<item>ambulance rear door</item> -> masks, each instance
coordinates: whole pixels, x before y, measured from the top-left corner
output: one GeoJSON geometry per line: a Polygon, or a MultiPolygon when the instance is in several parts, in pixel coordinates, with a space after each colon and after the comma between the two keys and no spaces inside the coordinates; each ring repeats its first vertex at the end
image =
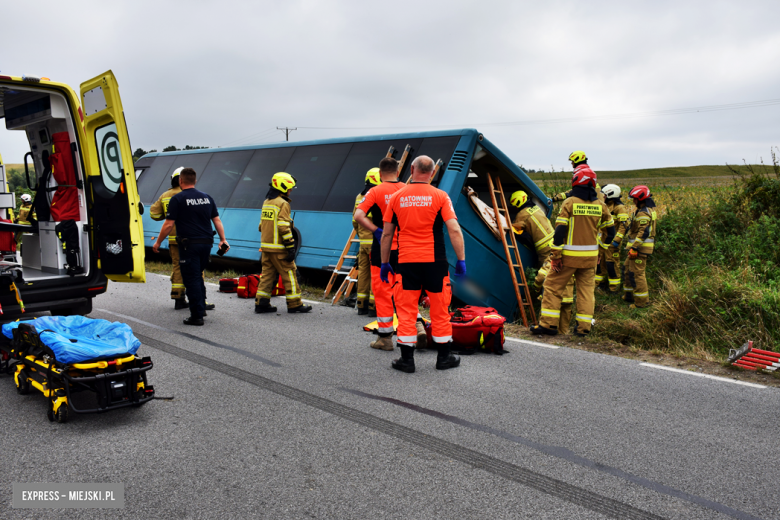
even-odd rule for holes
{"type": "Polygon", "coordinates": [[[121,282],[145,282],[144,249],[142,223],[131,149],[117,82],[112,72],[108,71],[80,85],[80,91],[83,110],[86,139],[84,155],[89,184],[86,189],[91,198],[90,222],[100,269],[111,280],[121,282]]]}

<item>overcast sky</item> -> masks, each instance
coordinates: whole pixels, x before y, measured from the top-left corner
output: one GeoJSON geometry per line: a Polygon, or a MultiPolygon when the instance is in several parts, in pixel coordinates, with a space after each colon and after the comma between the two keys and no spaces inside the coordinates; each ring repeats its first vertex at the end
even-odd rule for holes
{"type": "MultiPolygon", "coordinates": [[[[533,169],[565,168],[570,151],[584,149],[596,170],[752,162],[769,158],[770,148],[780,144],[780,1],[535,2],[479,0],[373,2],[368,0],[293,1],[214,1],[50,2],[2,1],[2,42],[0,73],[43,75],[74,86],[111,68],[118,79],[133,149],[191,145],[226,146],[283,141],[277,126],[299,127],[290,137],[294,141],[457,127],[476,127],[517,163],[533,169]],[[775,99],[777,104],[741,109],[609,119],[602,116],[638,114],[775,99]]],[[[6,162],[20,162],[27,149],[22,132],[0,131],[0,151],[6,162]]]]}

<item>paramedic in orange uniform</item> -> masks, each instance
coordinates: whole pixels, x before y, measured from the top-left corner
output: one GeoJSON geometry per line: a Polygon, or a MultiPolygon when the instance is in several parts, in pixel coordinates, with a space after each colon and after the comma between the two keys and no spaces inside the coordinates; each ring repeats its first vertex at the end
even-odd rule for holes
{"type": "Polygon", "coordinates": [[[401,357],[392,363],[392,368],[409,373],[415,372],[413,353],[417,338],[415,324],[418,313],[418,303],[421,291],[425,290],[430,300],[430,313],[433,340],[438,350],[436,369],[443,370],[460,366],[460,357],[451,353],[452,329],[448,310],[451,298],[449,270],[446,254],[443,229],[446,224],[450,241],[457,258],[455,277],[466,276],[464,239],[450,199],[446,192],[429,185],[434,171],[434,161],[428,156],[419,156],[411,164],[411,183],[393,195],[384,216],[384,231],[382,237],[382,262],[380,276],[385,285],[391,280],[395,270],[390,262],[392,238],[397,228],[398,254],[398,272],[401,276],[401,290],[396,292],[396,306],[398,317],[397,341],[401,350],[401,357]]]}
{"type": "MultiPolygon", "coordinates": [[[[400,277],[393,275],[388,285],[380,282],[381,255],[380,242],[383,232],[383,217],[391,196],[406,185],[398,180],[398,161],[392,158],[384,158],[379,162],[379,167],[382,183],[367,192],[364,199],[358,206],[354,215],[355,221],[372,232],[374,236],[372,245],[371,258],[371,273],[377,316],[377,331],[380,338],[369,345],[374,349],[393,351],[392,335],[394,331],[393,320],[394,313],[393,296],[395,282],[400,281],[400,277]],[[367,218],[367,214],[371,214],[371,219],[367,218]]],[[[427,337],[422,322],[422,317],[418,315],[419,321],[417,327],[416,338],[422,348],[427,344],[427,337]]],[[[398,250],[397,236],[392,242],[392,248],[388,262],[393,266],[397,266],[398,250]]]]}

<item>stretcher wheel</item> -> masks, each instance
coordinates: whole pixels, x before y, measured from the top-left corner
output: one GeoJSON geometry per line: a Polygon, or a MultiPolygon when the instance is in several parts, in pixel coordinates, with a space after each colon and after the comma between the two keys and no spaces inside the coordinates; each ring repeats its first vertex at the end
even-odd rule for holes
{"type": "Polygon", "coordinates": [[[58,409],[56,413],[56,419],[58,423],[64,423],[68,421],[69,415],[69,409],[67,404],[62,404],[58,409]]]}
{"type": "Polygon", "coordinates": [[[17,392],[21,395],[28,395],[31,391],[31,385],[28,379],[28,374],[26,370],[23,370],[19,372],[17,379],[17,392]]]}

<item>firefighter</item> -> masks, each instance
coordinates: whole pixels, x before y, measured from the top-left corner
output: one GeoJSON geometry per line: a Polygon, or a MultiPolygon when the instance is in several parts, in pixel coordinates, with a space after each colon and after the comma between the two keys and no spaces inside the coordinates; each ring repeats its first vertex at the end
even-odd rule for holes
{"type": "Polygon", "coordinates": [[[286,292],[287,313],[309,313],[312,309],[311,305],[303,304],[294,261],[296,244],[293,235],[289,193],[296,185],[295,177],[285,172],[278,172],[273,175],[262,209],[259,227],[261,234],[261,244],[262,276],[259,284],[255,302],[255,313],[276,312],[276,307],[270,304],[271,293],[280,275],[286,292]]]}
{"type": "Polygon", "coordinates": [[[595,190],[596,175],[588,165],[584,152],[576,151],[571,154],[569,158],[574,168],[571,196],[564,201],[557,219],[551,254],[550,271],[545,281],[540,324],[530,328],[532,333],[554,335],[558,334],[562,300],[566,286],[574,274],[577,288],[577,298],[574,331],[577,336],[584,336],[590,332],[594,309],[595,269],[598,258],[598,234],[601,229],[607,229],[607,238],[610,243],[615,235],[614,221],[606,205],[599,201],[595,190]]]}
{"type": "MultiPolygon", "coordinates": [[[[559,193],[554,195],[551,200],[554,202],[560,202],[571,196],[571,190],[559,193]]],[[[605,196],[599,183],[596,183],[595,189],[597,194],[598,200],[605,203],[605,196]]],[[[587,164],[587,157],[584,158],[587,164]]],[[[585,156],[584,152],[579,152],[581,153],[585,156]]]]}
{"type": "MultiPolygon", "coordinates": [[[[392,338],[394,330],[393,322],[394,310],[393,298],[394,292],[400,289],[401,276],[393,274],[390,283],[381,283],[380,275],[382,262],[381,257],[381,239],[383,231],[383,217],[391,196],[406,185],[398,181],[398,161],[387,156],[379,162],[379,169],[382,183],[368,191],[363,200],[355,211],[355,220],[373,233],[371,256],[372,289],[374,293],[377,317],[377,331],[379,338],[369,344],[372,348],[390,351],[394,349],[392,338]]],[[[422,320],[422,316],[417,313],[417,345],[423,349],[427,343],[427,337],[422,320]]],[[[388,261],[397,272],[398,240],[397,235],[392,239],[390,256],[388,261]]]]}
{"type": "Polygon", "coordinates": [[[537,265],[540,269],[546,261],[550,253],[550,247],[554,233],[552,226],[543,211],[530,200],[526,192],[521,190],[513,192],[510,198],[510,204],[520,210],[515,217],[512,226],[514,232],[519,235],[525,234],[530,237],[533,242],[533,246],[537,254],[537,265]]]}
{"type": "Polygon", "coordinates": [[[399,320],[398,324],[397,339],[401,352],[401,357],[391,363],[394,369],[409,373],[415,372],[414,349],[418,338],[415,334],[418,314],[418,302],[423,289],[430,299],[431,330],[433,341],[438,351],[436,370],[445,370],[459,366],[461,358],[451,352],[452,332],[449,310],[451,295],[448,261],[446,255],[443,229],[446,225],[451,244],[457,259],[455,271],[456,278],[466,276],[465,250],[463,236],[449,196],[445,192],[429,185],[434,171],[434,161],[428,156],[419,156],[411,163],[411,183],[393,195],[384,216],[384,227],[381,246],[382,261],[380,275],[384,286],[391,280],[395,270],[390,261],[392,243],[398,229],[397,239],[399,244],[397,269],[401,277],[400,290],[396,292],[396,306],[399,320]]]}
{"type": "MultiPolygon", "coordinates": [[[[354,215],[359,205],[363,200],[370,189],[382,183],[379,168],[374,167],[368,171],[365,178],[365,188],[357,195],[353,212],[353,226],[360,241],[360,245],[356,263],[358,267],[357,298],[358,315],[371,315],[376,316],[375,301],[371,285],[371,271],[370,256],[373,237],[372,231],[361,225],[355,220],[354,215]]],[[[367,217],[372,218],[370,213],[367,217]]]]}
{"type": "MultiPolygon", "coordinates": [[[[20,198],[22,203],[17,216],[12,222],[23,225],[31,225],[30,219],[37,219],[32,204],[32,197],[28,194],[22,194],[20,198]]],[[[23,232],[18,230],[16,233],[15,239],[17,243],[17,249],[20,249],[23,232]]]]}
{"type": "MultiPolygon", "coordinates": [[[[188,308],[188,305],[185,294],[185,288],[182,277],[179,263],[180,257],[176,234],[177,233],[175,224],[168,237],[168,243],[172,266],[172,271],[170,276],[171,286],[171,298],[175,301],[174,309],[179,310],[188,308]]],[[[171,189],[164,192],[150,208],[150,217],[154,220],[158,221],[165,220],[171,198],[182,191],[180,187],[180,174],[184,167],[178,167],[171,175],[171,189]]]]}
{"type": "MultiPolygon", "coordinates": [[[[636,207],[636,211],[631,221],[628,236],[625,241],[628,255],[624,265],[624,292],[623,299],[628,302],[634,302],[630,305],[631,309],[647,307],[649,299],[649,292],[646,277],[646,267],[649,256],[653,253],[657,222],[656,206],[651,196],[650,189],[642,184],[633,188],[629,193],[636,207]]],[[[613,246],[620,245],[613,242],[613,246]]]]}
{"type": "Polygon", "coordinates": [[[620,276],[617,269],[620,264],[620,244],[628,227],[629,212],[621,201],[621,188],[614,184],[607,184],[601,191],[605,197],[605,202],[615,222],[616,232],[614,239],[611,243],[606,240],[606,233],[602,231],[600,238],[599,260],[597,266],[595,281],[597,286],[608,283],[610,292],[618,292],[620,287],[620,276]]]}

